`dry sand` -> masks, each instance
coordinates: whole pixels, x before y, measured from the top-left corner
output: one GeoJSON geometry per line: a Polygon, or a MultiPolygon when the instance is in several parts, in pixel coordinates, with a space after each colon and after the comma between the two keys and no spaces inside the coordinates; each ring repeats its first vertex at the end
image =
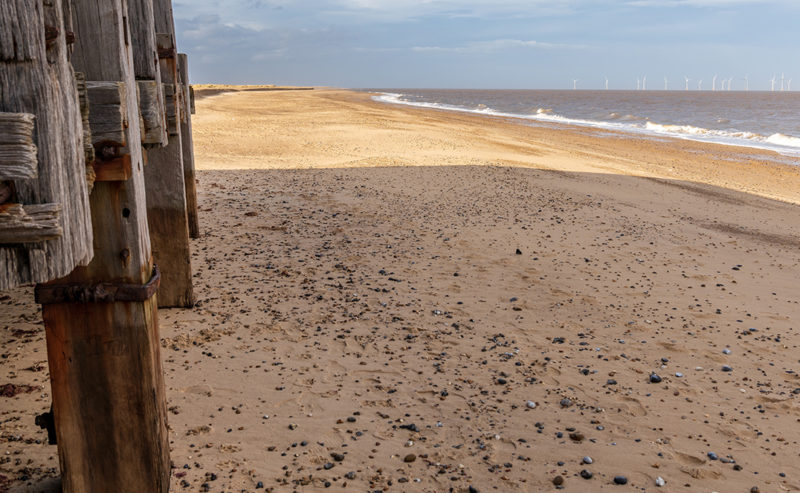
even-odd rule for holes
{"type": "MultiPolygon", "coordinates": [[[[567,492],[606,490],[772,492],[800,490],[800,307],[797,299],[800,181],[797,169],[776,163],[774,155],[682,141],[643,141],[584,129],[524,126],[506,120],[382,105],[357,92],[319,90],[224,93],[198,100],[194,122],[202,238],[193,241],[197,308],[160,311],[172,443],[173,491],[262,491],[307,491],[329,487],[333,491],[551,491],[559,475],[567,492]],[[612,484],[618,474],[628,478],[626,487],[612,484]]],[[[32,422],[49,404],[44,332],[29,288],[0,295],[0,384],[31,385],[33,392],[0,398],[3,451],[0,468],[12,491],[48,491],[57,473],[56,451],[32,422]]]]}

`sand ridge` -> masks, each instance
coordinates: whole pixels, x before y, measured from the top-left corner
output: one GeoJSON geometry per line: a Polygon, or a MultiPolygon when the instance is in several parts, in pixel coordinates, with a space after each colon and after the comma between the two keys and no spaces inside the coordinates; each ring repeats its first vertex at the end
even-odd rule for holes
{"type": "MultiPolygon", "coordinates": [[[[683,142],[645,142],[592,134],[579,129],[530,128],[498,120],[381,105],[358,93],[316,90],[307,92],[240,92],[199,100],[195,117],[202,237],[192,243],[198,303],[194,310],[160,310],[175,491],[363,491],[551,491],[560,480],[565,491],[644,489],[648,491],[796,491],[800,410],[796,283],[798,267],[797,171],[736,150],[683,142]],[[613,483],[622,474],[627,486],[613,483]]],[[[32,425],[32,416],[49,406],[43,331],[29,289],[0,295],[4,357],[0,362],[1,383],[41,385],[41,392],[2,398],[7,457],[0,473],[13,478],[12,491],[24,491],[26,481],[44,487],[57,466],[54,449],[34,442],[46,436],[32,425]]]]}

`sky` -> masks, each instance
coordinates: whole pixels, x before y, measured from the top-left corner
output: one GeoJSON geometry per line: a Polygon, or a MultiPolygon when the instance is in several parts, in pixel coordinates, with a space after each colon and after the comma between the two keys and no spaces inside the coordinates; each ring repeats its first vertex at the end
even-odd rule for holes
{"type": "Polygon", "coordinates": [[[664,89],[666,76],[669,89],[685,89],[687,76],[690,89],[709,89],[716,74],[718,89],[722,80],[729,79],[733,90],[744,89],[747,76],[751,90],[770,90],[773,75],[779,90],[783,72],[786,84],[796,76],[792,89],[800,90],[800,0],[309,0],[173,0],[179,50],[188,53],[192,83],[307,85],[362,88],[569,89],[603,89],[607,76],[610,89],[633,89],[647,77],[647,89],[664,89]]]}

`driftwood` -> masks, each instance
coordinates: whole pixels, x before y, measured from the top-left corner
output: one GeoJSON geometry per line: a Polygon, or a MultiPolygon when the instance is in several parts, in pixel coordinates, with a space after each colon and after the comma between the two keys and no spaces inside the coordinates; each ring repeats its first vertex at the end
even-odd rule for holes
{"type": "Polygon", "coordinates": [[[0,113],[0,180],[14,180],[35,178],[38,173],[37,149],[33,141],[35,119],[34,115],[27,113],[0,113]]]}
{"type": "Polygon", "coordinates": [[[63,230],[60,225],[59,219],[61,208],[59,204],[44,204],[23,206],[19,204],[0,205],[0,244],[13,244],[41,242],[54,239],[63,235],[63,230]]]}
{"type": "Polygon", "coordinates": [[[37,149],[38,175],[36,179],[18,179],[13,181],[14,201],[21,204],[26,211],[34,204],[57,204],[62,208],[57,220],[63,234],[49,241],[10,246],[0,245],[0,291],[19,285],[50,280],[65,276],[77,266],[88,262],[92,257],[92,230],[82,145],[82,127],[73,70],[67,58],[67,33],[64,27],[64,5],[62,0],[1,0],[0,5],[0,112],[31,114],[35,116],[34,143],[37,149]]]}

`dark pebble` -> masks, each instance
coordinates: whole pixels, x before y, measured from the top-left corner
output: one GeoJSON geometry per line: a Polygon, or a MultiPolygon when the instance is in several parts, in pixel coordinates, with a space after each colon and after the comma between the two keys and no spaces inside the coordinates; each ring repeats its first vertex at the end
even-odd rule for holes
{"type": "Polygon", "coordinates": [[[507,382],[508,381],[504,378],[497,378],[496,382],[500,385],[505,385],[507,382]]]}
{"type": "Polygon", "coordinates": [[[710,460],[715,461],[719,459],[718,455],[716,453],[712,452],[708,452],[707,455],[710,460]]]}
{"type": "Polygon", "coordinates": [[[564,479],[561,475],[557,476],[552,479],[552,483],[556,486],[560,486],[563,485],[564,481],[564,479]]]}
{"type": "Polygon", "coordinates": [[[563,408],[569,407],[573,404],[571,400],[567,398],[565,398],[560,401],[560,403],[561,407],[565,407],[563,408]]]}
{"type": "Polygon", "coordinates": [[[334,452],[329,455],[337,462],[341,462],[343,461],[345,457],[344,454],[334,452]]]}
{"type": "Polygon", "coordinates": [[[613,480],[615,484],[619,485],[623,485],[627,484],[628,480],[627,477],[623,476],[615,476],[613,480]]]}
{"type": "Polygon", "coordinates": [[[580,475],[582,478],[587,480],[592,478],[593,476],[592,472],[589,471],[585,469],[584,469],[580,471],[580,475]]]}
{"type": "Polygon", "coordinates": [[[356,475],[356,473],[352,471],[349,472],[345,474],[345,476],[346,479],[351,480],[355,479],[356,475]]]}
{"type": "Polygon", "coordinates": [[[404,462],[406,463],[410,463],[414,462],[417,458],[416,455],[412,454],[409,454],[404,457],[404,462]]]}
{"type": "Polygon", "coordinates": [[[323,468],[326,470],[329,470],[334,467],[334,464],[329,462],[325,464],[324,464],[323,468]]]}
{"type": "Polygon", "coordinates": [[[658,375],[656,373],[652,373],[649,378],[650,383],[658,383],[662,382],[662,378],[658,375]]]}

